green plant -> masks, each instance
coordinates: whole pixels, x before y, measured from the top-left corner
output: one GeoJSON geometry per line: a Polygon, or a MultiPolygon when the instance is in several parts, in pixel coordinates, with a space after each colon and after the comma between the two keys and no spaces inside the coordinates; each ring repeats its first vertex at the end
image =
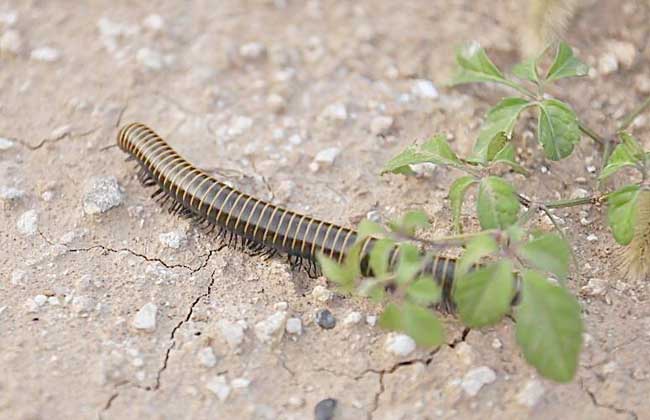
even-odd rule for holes
{"type": "Polygon", "coordinates": [[[428,162],[464,172],[450,185],[449,194],[454,236],[428,241],[415,237],[416,230],[427,227],[427,216],[419,212],[408,213],[399,221],[390,223],[388,229],[366,220],[360,224],[358,245],[351,250],[341,266],[321,256],[324,273],[346,293],[356,292],[371,298],[388,302],[380,318],[380,325],[386,329],[403,331],[412,336],[419,345],[434,346],[443,343],[444,335],[440,322],[428,308],[441,300],[440,288],[433,278],[421,274],[426,263],[442,247],[464,245],[464,252],[457,264],[451,296],[462,322],[468,327],[477,328],[495,324],[511,312],[516,322],[516,337],[525,357],[542,375],[560,382],[570,381],[575,376],[582,340],[583,325],[578,301],[565,286],[571,262],[571,250],[550,209],[555,208],[606,203],[608,207],[608,223],[618,244],[628,245],[638,233],[638,223],[650,224],[650,220],[638,220],[638,215],[650,213],[638,209],[650,200],[638,200],[642,193],[649,190],[650,154],[625,130],[636,116],[650,106],[650,98],[623,120],[615,137],[621,140],[610,153],[613,141],[604,139],[582,123],[570,105],[547,94],[547,87],[560,79],[587,75],[588,67],[576,58],[568,45],[560,43],[549,67],[541,71],[543,56],[524,61],[511,70],[515,78],[507,77],[477,44],[469,44],[457,52],[458,71],[453,80],[454,85],[470,83],[496,83],[514,90],[518,95],[505,98],[488,111],[470,156],[459,157],[441,134],[422,144],[409,146],[387,163],[381,173],[410,175],[412,164],[428,162]],[[569,157],[584,133],[603,148],[603,164],[599,179],[604,180],[626,167],[635,168],[640,174],[640,180],[594,197],[553,201],[535,202],[519,194],[515,186],[497,173],[500,166],[527,177],[529,173],[516,159],[513,135],[518,121],[526,109],[535,111],[537,138],[546,158],[557,161],[569,157]],[[461,210],[467,196],[473,189],[476,195],[476,215],[482,231],[474,233],[462,233],[461,210]],[[370,234],[378,239],[367,260],[375,277],[360,279],[360,243],[370,234]],[[556,227],[558,233],[542,233],[529,223],[532,215],[543,212],[556,227]],[[393,265],[389,260],[390,250],[399,245],[399,259],[393,265]],[[413,242],[423,243],[428,251],[420,252],[413,242]]]}

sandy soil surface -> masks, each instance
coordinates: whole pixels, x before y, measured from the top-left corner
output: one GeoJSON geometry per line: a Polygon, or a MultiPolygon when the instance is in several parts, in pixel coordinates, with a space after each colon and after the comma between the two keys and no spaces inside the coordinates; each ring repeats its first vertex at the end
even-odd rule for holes
{"type": "MultiPolygon", "coordinates": [[[[647,282],[633,282],[616,273],[614,240],[603,226],[603,209],[572,209],[558,212],[571,236],[578,262],[569,286],[581,296],[588,333],[576,381],[562,386],[541,379],[523,360],[514,340],[512,322],[467,334],[453,317],[445,317],[449,343],[433,351],[419,349],[400,357],[386,350],[388,335],[372,324],[380,308],[361,299],[330,296],[325,280],[291,272],[283,260],[264,261],[227,248],[217,252],[218,242],[158,208],[136,179],[133,166],[114,145],[118,124],[137,120],[152,126],[191,161],[266,199],[349,226],[372,212],[384,221],[412,208],[422,208],[437,220],[433,234],[449,233],[450,212],[444,198],[453,173],[438,169],[419,179],[377,176],[382,163],[410,143],[444,131],[460,153],[469,151],[485,110],[508,92],[493,87],[443,88],[453,69],[454,46],[478,38],[501,66],[510,66],[518,60],[518,18],[524,14],[524,1],[285,1],[237,0],[176,2],[2,0],[0,4],[0,146],[0,417],[4,419],[139,418],[312,419],[318,401],[336,399],[335,419],[414,419],[453,418],[650,419],[650,309],[647,282]],[[313,321],[316,310],[329,308],[338,324],[325,331],[313,321]],[[299,318],[302,332],[297,334],[295,319],[286,333],[284,318],[299,318]]],[[[568,38],[594,70],[585,81],[562,83],[555,94],[571,102],[590,125],[604,133],[613,130],[613,119],[632,109],[650,89],[648,43],[650,11],[646,2],[601,0],[578,13],[568,38]]],[[[599,153],[586,138],[572,158],[559,164],[544,161],[525,123],[517,139],[525,166],[537,174],[529,180],[509,175],[530,197],[551,199],[593,192],[599,153]]],[[[650,147],[649,118],[638,118],[634,131],[650,147]]]]}

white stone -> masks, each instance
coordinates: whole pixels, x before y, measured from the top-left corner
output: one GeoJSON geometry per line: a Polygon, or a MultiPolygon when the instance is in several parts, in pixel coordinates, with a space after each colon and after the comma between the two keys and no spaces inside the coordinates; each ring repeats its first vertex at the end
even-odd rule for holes
{"type": "Polygon", "coordinates": [[[71,303],[72,305],[72,310],[79,315],[83,315],[87,314],[93,310],[94,306],[94,302],[91,298],[84,296],[74,296],[71,303]]]}
{"type": "Polygon", "coordinates": [[[160,31],[164,28],[164,24],[165,24],[164,20],[160,15],[156,14],[149,14],[143,21],[143,25],[147,28],[153,31],[160,31]]]}
{"type": "Polygon", "coordinates": [[[286,326],[285,328],[287,333],[291,334],[300,335],[302,334],[302,323],[300,318],[292,317],[293,318],[289,318],[286,322],[286,326]]]}
{"type": "Polygon", "coordinates": [[[124,194],[122,189],[114,176],[96,176],[90,178],[85,187],[85,191],[83,199],[83,209],[85,213],[89,215],[103,213],[112,208],[119,206],[122,202],[124,198],[124,194]]]}
{"type": "Polygon", "coordinates": [[[624,67],[629,68],[635,63],[637,55],[637,51],[635,46],[631,43],[623,41],[613,40],[607,41],[607,48],[616,58],[624,67]]]}
{"type": "Polygon", "coordinates": [[[20,190],[12,187],[0,186],[0,199],[9,201],[12,200],[16,200],[21,198],[24,197],[25,193],[23,190],[20,190]]]}
{"type": "Polygon", "coordinates": [[[11,140],[3,137],[0,137],[0,151],[4,151],[8,150],[13,147],[14,147],[15,143],[11,140]]]}
{"type": "Polygon", "coordinates": [[[437,169],[437,165],[433,163],[429,162],[422,162],[424,163],[411,164],[410,167],[415,173],[416,177],[424,177],[432,175],[437,169]]]}
{"type": "Polygon", "coordinates": [[[32,298],[28,298],[24,303],[24,306],[25,310],[29,313],[34,313],[38,312],[39,308],[39,307],[36,302],[32,298]]]}
{"type": "Polygon", "coordinates": [[[377,321],[377,316],[375,315],[367,315],[366,318],[366,323],[371,326],[375,326],[377,321]]]}
{"type": "Polygon", "coordinates": [[[16,55],[20,53],[22,45],[22,41],[20,35],[17,31],[13,30],[7,30],[0,38],[0,52],[5,53],[16,55]]]}
{"type": "Polygon", "coordinates": [[[244,44],[240,47],[240,55],[245,58],[253,60],[263,57],[266,53],[266,48],[263,44],[256,42],[252,42],[244,44]]]}
{"type": "Polygon", "coordinates": [[[16,223],[17,229],[22,235],[29,236],[33,235],[37,232],[38,228],[38,215],[36,210],[28,210],[21,215],[16,223]]]}
{"type": "Polygon", "coordinates": [[[322,119],[334,121],[345,121],[348,117],[347,109],[344,103],[335,103],[327,106],[322,112],[320,116],[322,119]]]}
{"type": "Polygon", "coordinates": [[[164,57],[159,51],[144,47],[139,49],[136,54],[136,59],[141,65],[150,70],[157,71],[162,69],[164,65],[164,57]]]}
{"type": "Polygon", "coordinates": [[[289,143],[295,146],[300,145],[303,141],[302,137],[298,134],[294,134],[289,137],[289,143]]]}
{"type": "Polygon", "coordinates": [[[17,21],[18,16],[17,12],[13,11],[10,11],[6,12],[0,13],[0,23],[1,23],[6,26],[9,27],[13,26],[17,21]]]}
{"type": "Polygon", "coordinates": [[[24,279],[26,275],[26,273],[24,270],[16,269],[12,271],[12,272],[10,281],[12,285],[20,285],[24,279]]]}
{"type": "Polygon", "coordinates": [[[45,295],[39,294],[41,295],[36,295],[33,300],[39,307],[45,305],[43,304],[47,303],[47,298],[45,295]]]}
{"type": "Polygon", "coordinates": [[[249,117],[245,116],[236,116],[231,119],[230,127],[227,130],[227,134],[232,137],[241,135],[251,128],[253,124],[253,120],[249,117]]]}
{"type": "Polygon", "coordinates": [[[300,408],[304,406],[305,402],[304,398],[295,395],[290,397],[289,397],[288,401],[287,401],[289,405],[290,406],[294,408],[300,408]]]}
{"type": "Polygon", "coordinates": [[[48,298],[48,304],[53,305],[51,306],[56,306],[60,305],[60,301],[58,297],[54,296],[52,296],[48,298]]]}
{"type": "Polygon", "coordinates": [[[158,307],[153,303],[149,302],[143,306],[135,315],[132,322],[132,325],[135,329],[149,332],[153,332],[156,327],[156,318],[158,307]]]}
{"type": "Polygon", "coordinates": [[[183,231],[178,230],[159,234],[159,241],[164,245],[170,248],[178,249],[185,243],[187,239],[187,234],[183,231]]]}
{"type": "Polygon", "coordinates": [[[287,103],[285,99],[281,96],[277,94],[270,94],[267,99],[267,104],[271,110],[275,113],[279,113],[283,112],[286,108],[287,103]]]}
{"type": "Polygon", "coordinates": [[[491,347],[497,350],[502,348],[503,346],[501,340],[497,338],[495,338],[492,340],[491,347]]]}
{"type": "Polygon", "coordinates": [[[211,347],[204,347],[198,351],[197,355],[200,365],[205,367],[210,368],[214,367],[217,363],[217,359],[215,353],[211,347]]]}
{"type": "Polygon", "coordinates": [[[385,342],[384,347],[386,351],[400,357],[408,356],[410,354],[416,349],[416,344],[414,340],[410,337],[408,335],[391,333],[388,336],[385,342]]]}
{"type": "Polygon", "coordinates": [[[591,278],[586,285],[581,288],[581,291],[584,295],[597,297],[598,296],[602,296],[606,294],[607,288],[607,283],[605,280],[597,278],[591,278]]]}
{"type": "Polygon", "coordinates": [[[362,318],[362,317],[361,313],[354,311],[353,311],[346,316],[343,321],[343,325],[347,326],[354,325],[355,325],[361,322],[362,318]]]}
{"type": "Polygon", "coordinates": [[[31,51],[30,58],[37,61],[48,62],[54,62],[60,59],[60,52],[56,49],[49,47],[41,47],[35,49],[31,51]]]}
{"type": "Polygon", "coordinates": [[[594,234],[589,234],[586,239],[587,239],[587,241],[593,242],[598,241],[598,237],[594,234]]]}
{"type": "Polygon", "coordinates": [[[330,300],[332,298],[333,294],[330,290],[325,287],[321,285],[316,285],[310,294],[318,301],[322,302],[326,302],[330,300]]]}
{"type": "Polygon", "coordinates": [[[313,162],[326,164],[330,165],[333,164],[336,158],[340,153],[340,149],[336,147],[332,147],[321,150],[316,156],[313,162]]]}
{"type": "Polygon", "coordinates": [[[606,53],[599,58],[598,63],[598,69],[601,75],[606,75],[611,74],[617,72],[619,68],[619,63],[617,57],[612,53],[606,53]]]}
{"type": "Polygon", "coordinates": [[[230,387],[227,383],[226,379],[224,375],[218,375],[210,379],[206,384],[207,389],[214,393],[220,401],[225,401],[229,395],[231,391],[230,387]]]}
{"type": "Polygon", "coordinates": [[[496,374],[492,369],[486,366],[483,366],[469,370],[460,383],[462,388],[470,397],[477,395],[481,388],[485,385],[494,382],[496,379],[496,374]]]}
{"type": "Polygon", "coordinates": [[[257,323],[254,328],[256,337],[263,343],[269,343],[281,339],[284,332],[284,327],[287,316],[287,311],[278,311],[264,320],[257,323]]]}
{"type": "Polygon", "coordinates": [[[370,126],[370,130],[372,134],[377,135],[384,135],[392,128],[394,121],[393,117],[387,116],[375,116],[371,121],[370,126]]]}
{"type": "Polygon", "coordinates": [[[517,402],[520,404],[530,408],[534,407],[540,400],[543,396],[545,392],[543,385],[539,380],[533,379],[527,382],[517,395],[516,398],[517,402]]]}
{"type": "Polygon", "coordinates": [[[231,381],[231,384],[232,388],[237,389],[247,388],[250,384],[251,380],[244,378],[236,378],[231,381]]]}
{"type": "Polygon", "coordinates": [[[217,325],[223,338],[231,349],[236,349],[240,346],[243,341],[244,337],[244,327],[238,323],[236,323],[226,320],[219,320],[217,325]]]}
{"type": "Polygon", "coordinates": [[[274,305],[274,309],[277,310],[287,310],[288,308],[288,303],[283,301],[279,302],[278,302],[274,305]]]}
{"type": "Polygon", "coordinates": [[[430,80],[420,79],[415,81],[414,81],[411,87],[411,93],[416,96],[425,99],[435,99],[439,97],[439,93],[433,83],[430,80]]]}

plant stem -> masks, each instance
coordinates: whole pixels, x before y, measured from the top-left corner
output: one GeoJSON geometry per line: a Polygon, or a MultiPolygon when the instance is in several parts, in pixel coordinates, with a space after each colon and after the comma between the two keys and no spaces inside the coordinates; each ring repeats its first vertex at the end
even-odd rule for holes
{"type": "Polygon", "coordinates": [[[440,237],[429,240],[415,237],[410,235],[405,235],[395,232],[391,235],[395,240],[400,241],[408,240],[421,243],[430,247],[439,248],[444,248],[452,246],[459,246],[464,244],[470,240],[483,235],[492,235],[495,237],[500,234],[500,230],[490,229],[490,230],[447,236],[440,237]]]}
{"type": "Polygon", "coordinates": [[[520,203],[527,207],[534,205],[539,205],[542,209],[565,208],[591,204],[591,205],[599,203],[606,195],[597,196],[572,199],[556,200],[558,201],[541,202],[537,203],[521,195],[518,195],[520,203]]]}
{"type": "Polygon", "coordinates": [[[619,126],[618,131],[623,131],[627,129],[639,115],[646,111],[650,106],[650,97],[649,97],[643,102],[622,120],[619,126]]]}
{"type": "Polygon", "coordinates": [[[582,132],[583,133],[589,137],[597,143],[606,147],[609,142],[605,140],[594,131],[586,126],[581,122],[579,122],[579,127],[582,132]]]}

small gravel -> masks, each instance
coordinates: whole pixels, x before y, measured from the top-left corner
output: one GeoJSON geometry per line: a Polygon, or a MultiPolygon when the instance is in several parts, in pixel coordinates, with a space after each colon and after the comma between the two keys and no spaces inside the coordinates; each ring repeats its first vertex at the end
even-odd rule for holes
{"type": "Polygon", "coordinates": [[[242,344],[244,337],[244,328],[238,323],[232,322],[228,320],[218,320],[217,326],[222,336],[230,348],[234,350],[238,348],[242,344]]]}
{"type": "Polygon", "coordinates": [[[22,40],[18,31],[12,30],[7,30],[0,38],[0,53],[5,54],[17,55],[20,53],[22,46],[22,40]]]}
{"type": "Polygon", "coordinates": [[[323,120],[336,122],[334,121],[343,121],[347,120],[348,116],[347,108],[346,108],[345,104],[341,103],[334,103],[329,105],[321,112],[320,117],[323,120]]]}
{"type": "Polygon", "coordinates": [[[471,397],[476,396],[482,387],[487,384],[494,382],[496,379],[496,374],[492,369],[486,366],[483,366],[469,370],[463,378],[461,384],[462,389],[471,397]]]}
{"type": "Polygon", "coordinates": [[[416,343],[409,335],[392,333],[387,336],[384,346],[385,350],[390,353],[400,357],[408,356],[410,354],[416,349],[416,343]]]}
{"type": "Polygon", "coordinates": [[[155,304],[150,302],[144,305],[135,315],[132,322],[132,325],[135,329],[148,332],[153,332],[156,328],[156,317],[158,308],[155,304]]]}
{"type": "Polygon", "coordinates": [[[337,400],[335,399],[330,398],[319,401],[314,408],[314,420],[333,420],[334,416],[337,405],[337,400]]]}
{"type": "Polygon", "coordinates": [[[278,311],[262,321],[258,322],[255,326],[255,334],[258,339],[259,340],[264,343],[269,343],[280,340],[283,334],[285,324],[287,317],[287,311],[278,311]]]}
{"type": "Polygon", "coordinates": [[[11,275],[10,282],[13,285],[21,285],[26,276],[27,273],[23,270],[19,269],[14,269],[16,270],[13,270],[11,275]]]}
{"type": "Polygon", "coordinates": [[[231,389],[227,382],[225,375],[217,375],[210,379],[206,384],[207,389],[214,393],[220,401],[225,401],[228,397],[230,395],[231,389]]]}
{"type": "Polygon", "coordinates": [[[328,165],[332,165],[340,153],[340,148],[336,147],[331,147],[322,150],[318,152],[314,159],[314,162],[328,165]]]}
{"type": "Polygon", "coordinates": [[[595,297],[604,296],[607,291],[607,281],[597,278],[591,278],[586,285],[581,288],[581,293],[586,296],[591,296],[595,297]]]}
{"type": "Polygon", "coordinates": [[[22,235],[27,236],[31,236],[37,233],[38,229],[38,215],[36,210],[28,210],[21,215],[18,220],[16,224],[17,229],[22,235]]]}
{"type": "Polygon", "coordinates": [[[90,215],[104,213],[109,210],[122,204],[124,197],[123,189],[118,184],[116,177],[112,176],[96,176],[90,178],[85,187],[85,191],[83,199],[83,209],[86,215],[90,215]]]}
{"type": "Polygon", "coordinates": [[[316,312],[315,317],[315,321],[321,328],[326,329],[330,329],[334,328],[336,324],[336,320],[332,313],[327,309],[321,309],[316,312]]]}
{"type": "Polygon", "coordinates": [[[297,335],[301,335],[302,333],[302,322],[300,318],[298,318],[292,317],[287,320],[285,329],[287,333],[297,335]]]}
{"type": "Polygon", "coordinates": [[[346,316],[343,321],[343,325],[348,326],[355,325],[360,323],[362,319],[362,314],[358,312],[354,311],[353,311],[346,316]]]}
{"type": "Polygon", "coordinates": [[[136,54],[136,60],[144,67],[149,70],[156,71],[161,70],[165,64],[163,55],[159,51],[144,47],[138,50],[136,54]]]}
{"type": "Polygon", "coordinates": [[[394,119],[389,116],[377,116],[372,119],[370,125],[370,130],[372,134],[377,136],[379,135],[383,135],[389,132],[393,125],[394,119]]]}
{"type": "Polygon", "coordinates": [[[371,326],[375,326],[377,321],[377,316],[375,315],[367,315],[366,318],[366,323],[371,326]]]}
{"type": "Polygon", "coordinates": [[[10,149],[14,147],[15,146],[15,142],[7,138],[1,137],[0,138],[0,151],[5,151],[10,149]]]}
{"type": "Polygon", "coordinates": [[[180,249],[183,244],[187,241],[187,236],[185,232],[180,230],[176,230],[170,232],[159,234],[159,241],[164,245],[170,248],[175,249],[180,249]]]}
{"type": "Polygon", "coordinates": [[[163,31],[165,24],[164,18],[157,14],[149,14],[143,21],[143,25],[147,28],[155,32],[163,31]]]}
{"type": "Polygon", "coordinates": [[[239,52],[241,56],[249,60],[254,60],[262,58],[266,55],[266,48],[263,44],[256,42],[252,42],[241,45],[239,52]]]}
{"type": "Polygon", "coordinates": [[[200,365],[205,367],[210,368],[214,367],[217,363],[217,358],[212,348],[210,347],[204,347],[198,351],[197,356],[200,365]]]}
{"type": "Polygon", "coordinates": [[[533,379],[528,381],[517,395],[516,398],[517,402],[520,404],[530,408],[534,407],[540,400],[544,396],[545,390],[543,384],[539,380],[533,379]]]}
{"type": "Polygon", "coordinates": [[[333,293],[328,289],[322,285],[318,285],[313,288],[311,295],[316,299],[316,300],[321,302],[325,302],[329,301],[332,297],[333,293]]]}
{"type": "Polygon", "coordinates": [[[413,82],[411,89],[411,93],[417,97],[424,99],[435,99],[439,97],[439,93],[434,85],[430,80],[421,79],[413,82]]]}
{"type": "Polygon", "coordinates": [[[95,303],[93,299],[89,297],[85,296],[74,296],[71,303],[73,311],[78,315],[83,317],[89,314],[95,307],[95,303]]]}
{"type": "Polygon", "coordinates": [[[39,307],[45,305],[43,304],[47,303],[47,298],[46,296],[41,294],[42,295],[36,295],[33,299],[34,301],[39,307]]]}
{"type": "Polygon", "coordinates": [[[30,57],[32,60],[44,62],[54,62],[59,60],[61,56],[60,52],[56,49],[51,47],[41,47],[35,49],[31,51],[30,57]]]}
{"type": "Polygon", "coordinates": [[[241,389],[246,388],[250,385],[251,381],[249,379],[243,378],[236,378],[232,380],[230,384],[232,388],[237,389],[241,389]]]}

